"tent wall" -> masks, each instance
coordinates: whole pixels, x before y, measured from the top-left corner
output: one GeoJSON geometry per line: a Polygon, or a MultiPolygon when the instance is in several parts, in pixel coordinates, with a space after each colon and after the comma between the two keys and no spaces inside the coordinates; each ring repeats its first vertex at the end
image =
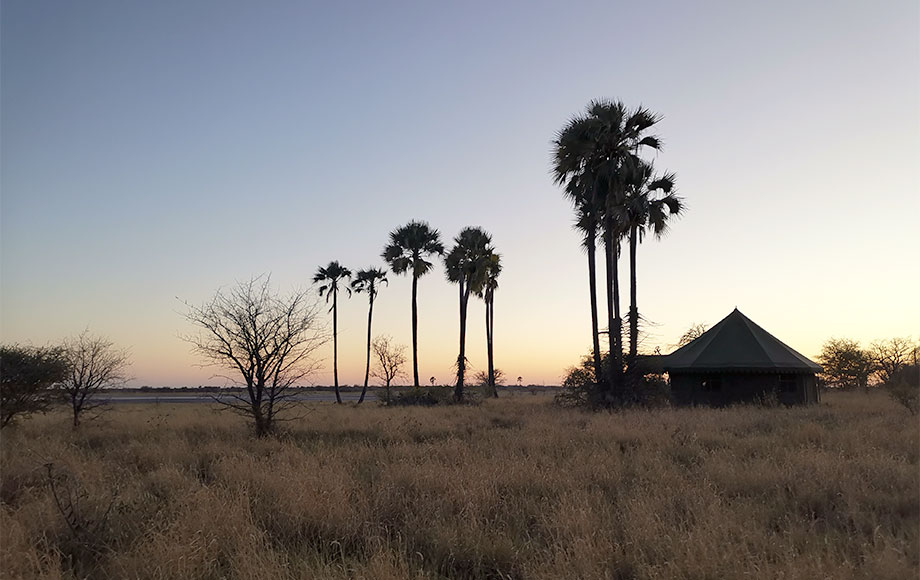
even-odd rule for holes
{"type": "Polygon", "coordinates": [[[742,373],[680,373],[674,370],[670,374],[672,398],[677,405],[698,405],[721,406],[739,403],[761,402],[766,398],[772,398],[774,392],[779,403],[789,405],[815,403],[819,401],[814,374],[742,373]]]}

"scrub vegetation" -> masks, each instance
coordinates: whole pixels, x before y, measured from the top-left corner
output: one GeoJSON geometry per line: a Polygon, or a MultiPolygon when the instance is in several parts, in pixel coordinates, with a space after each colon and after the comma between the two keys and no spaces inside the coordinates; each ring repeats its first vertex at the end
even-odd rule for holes
{"type": "Polygon", "coordinates": [[[240,417],[203,405],[124,405],[76,431],[62,409],[10,426],[0,442],[0,577],[7,578],[654,578],[917,578],[920,534],[920,428],[916,419],[882,392],[828,392],[820,405],[795,408],[735,407],[724,409],[693,408],[596,412],[559,408],[542,396],[484,397],[479,406],[395,407],[318,404],[301,408],[303,419],[284,423],[272,437],[255,437],[240,417]]]}

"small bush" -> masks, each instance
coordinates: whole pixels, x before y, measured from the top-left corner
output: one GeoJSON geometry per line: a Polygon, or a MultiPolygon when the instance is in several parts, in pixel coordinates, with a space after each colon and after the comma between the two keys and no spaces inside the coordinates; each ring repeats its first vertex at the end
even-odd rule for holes
{"type": "MultiPolygon", "coordinates": [[[[562,383],[563,389],[554,399],[555,404],[564,407],[608,408],[613,407],[669,407],[671,398],[670,385],[663,375],[650,373],[642,375],[634,387],[627,386],[630,381],[628,370],[624,375],[623,379],[627,384],[623,393],[616,397],[610,397],[603,387],[604,377],[599,381],[595,381],[593,360],[590,356],[583,356],[579,366],[568,369],[562,383]]],[[[609,357],[605,356],[602,363],[605,373],[609,363],[609,357]]]]}
{"type": "Polygon", "coordinates": [[[432,406],[449,404],[453,402],[453,389],[450,387],[418,387],[405,391],[395,393],[385,401],[385,405],[396,406],[432,406]]]}
{"type": "Polygon", "coordinates": [[[665,407],[670,406],[671,400],[671,394],[670,385],[663,375],[657,374],[649,374],[643,376],[641,388],[637,394],[638,401],[642,406],[649,407],[665,407]]]}
{"type": "Polygon", "coordinates": [[[771,389],[766,391],[759,397],[757,402],[762,406],[768,408],[777,408],[780,406],[780,402],[779,395],[775,389],[771,389]]]}
{"type": "Polygon", "coordinates": [[[906,408],[913,415],[920,413],[920,388],[917,384],[912,385],[905,381],[899,381],[899,382],[887,385],[886,389],[890,397],[906,408]]]}

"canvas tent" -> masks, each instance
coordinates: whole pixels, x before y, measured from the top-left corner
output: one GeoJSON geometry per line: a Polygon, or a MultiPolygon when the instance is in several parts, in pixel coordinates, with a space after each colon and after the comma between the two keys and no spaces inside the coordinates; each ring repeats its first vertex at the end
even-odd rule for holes
{"type": "Polygon", "coordinates": [[[678,404],[723,405],[742,402],[754,402],[775,396],[779,402],[786,404],[802,404],[818,402],[818,394],[815,375],[821,367],[783,343],[745,316],[737,309],[695,340],[663,358],[663,369],[669,373],[673,401],[678,404]]]}

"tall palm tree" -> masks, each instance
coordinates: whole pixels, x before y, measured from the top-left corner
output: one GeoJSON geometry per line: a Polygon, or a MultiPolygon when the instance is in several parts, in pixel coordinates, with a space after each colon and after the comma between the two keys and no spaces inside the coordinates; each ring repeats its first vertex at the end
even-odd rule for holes
{"type": "Polygon", "coordinates": [[[493,397],[498,397],[495,380],[493,348],[494,328],[494,294],[498,286],[498,277],[502,270],[500,255],[491,251],[484,259],[484,269],[481,286],[477,290],[477,296],[483,299],[485,304],[485,312],[488,376],[488,386],[493,397]]]}
{"type": "Polygon", "coordinates": [[[470,294],[483,286],[487,262],[492,251],[490,246],[491,238],[482,228],[466,227],[455,238],[455,244],[445,258],[446,275],[449,281],[459,285],[460,329],[460,345],[457,363],[457,381],[453,398],[459,402],[463,400],[464,380],[466,364],[465,348],[467,309],[470,294]]]}
{"type": "Polygon", "coordinates": [[[334,370],[334,388],[337,403],[341,405],[342,401],[339,390],[337,370],[337,296],[341,286],[350,296],[351,291],[347,284],[346,280],[351,277],[351,271],[343,266],[337,261],[331,261],[327,266],[318,268],[313,278],[313,283],[323,283],[319,288],[320,296],[326,295],[327,304],[332,298],[332,305],[330,309],[333,315],[334,370]]]}
{"type": "MultiPolygon", "coordinates": [[[[621,209],[623,221],[628,225],[629,235],[630,295],[629,326],[629,340],[628,367],[634,370],[637,357],[638,327],[636,251],[646,233],[652,233],[658,239],[667,231],[669,218],[680,214],[683,207],[681,198],[676,194],[675,187],[676,176],[671,172],[660,176],[655,175],[652,163],[639,160],[630,164],[627,177],[627,197],[621,209]]],[[[634,371],[631,379],[636,380],[634,371]]]]}
{"type": "Polygon", "coordinates": [[[594,194],[593,189],[584,187],[583,183],[577,177],[573,177],[566,186],[567,193],[575,204],[576,218],[574,227],[582,233],[582,246],[588,256],[589,294],[591,315],[592,343],[595,381],[602,382],[602,354],[600,349],[596,278],[596,244],[603,215],[603,207],[594,194]]]}
{"type": "MultiPolygon", "coordinates": [[[[628,230],[618,218],[622,213],[616,210],[624,202],[626,189],[624,171],[626,163],[637,155],[640,147],[661,148],[659,139],[644,133],[660,120],[657,115],[641,107],[631,111],[622,103],[596,99],[589,104],[585,114],[574,118],[560,131],[555,142],[554,172],[557,183],[567,184],[575,177],[584,183],[574,191],[587,188],[598,201],[603,200],[603,216],[601,222],[603,235],[606,275],[605,283],[607,300],[608,341],[612,360],[608,389],[614,392],[620,390],[623,365],[622,332],[622,319],[620,314],[617,264],[620,252],[620,242],[628,230]]],[[[572,195],[567,186],[567,194],[572,195]]]]}
{"type": "Polygon", "coordinates": [[[412,280],[412,341],[414,386],[419,388],[418,355],[418,328],[417,291],[418,279],[429,271],[433,264],[425,259],[433,255],[443,255],[444,248],[440,241],[439,231],[430,227],[427,223],[419,221],[413,221],[389,233],[389,242],[382,254],[383,259],[388,263],[395,274],[402,274],[411,270],[412,280]]]}
{"type": "Polygon", "coordinates": [[[368,268],[357,272],[351,283],[351,287],[354,292],[358,293],[367,292],[369,300],[368,325],[367,336],[366,368],[363,388],[357,404],[363,403],[368,385],[371,353],[372,319],[373,307],[376,296],[379,289],[379,283],[388,284],[385,270],[374,268],[368,268]]]}

